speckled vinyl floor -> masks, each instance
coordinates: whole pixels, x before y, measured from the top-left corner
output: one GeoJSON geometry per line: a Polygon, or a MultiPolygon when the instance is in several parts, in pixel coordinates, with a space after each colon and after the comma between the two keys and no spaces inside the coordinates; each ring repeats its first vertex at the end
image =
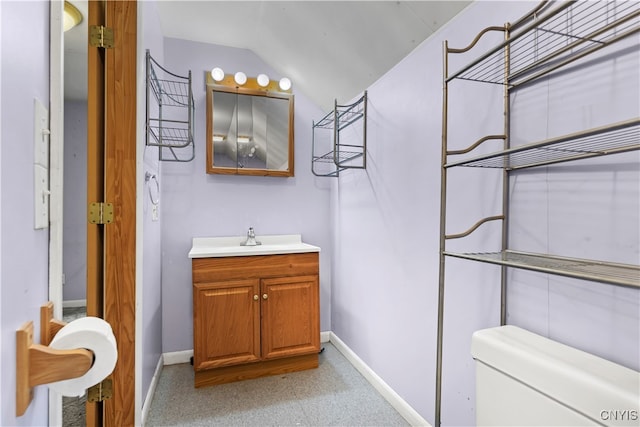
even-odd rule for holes
{"type": "Polygon", "coordinates": [[[193,385],[193,370],[190,364],[171,365],[164,367],[159,379],[146,424],[150,426],[408,426],[407,422],[395,410],[341,354],[333,345],[324,342],[325,351],[319,355],[319,368],[311,370],[195,389],[193,385]]]}

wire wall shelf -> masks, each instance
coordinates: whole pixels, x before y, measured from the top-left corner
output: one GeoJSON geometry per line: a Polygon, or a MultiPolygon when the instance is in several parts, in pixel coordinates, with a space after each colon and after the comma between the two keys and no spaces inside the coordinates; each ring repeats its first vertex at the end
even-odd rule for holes
{"type": "Polygon", "coordinates": [[[338,105],[336,99],[334,109],[317,122],[312,123],[312,171],[316,176],[331,177],[338,177],[340,172],[349,169],[366,169],[366,141],[367,111],[367,91],[354,103],[346,105],[338,105]],[[346,138],[344,132],[353,126],[353,132],[346,138]],[[315,154],[318,150],[321,154],[315,154]]]}
{"type": "Polygon", "coordinates": [[[604,1],[567,1],[550,10],[549,4],[533,18],[531,23],[525,27],[513,31],[509,39],[449,76],[446,80],[460,79],[515,86],[529,82],[613,43],[640,32],[640,2],[636,1],[610,2],[604,1]],[[505,68],[505,59],[508,55],[509,68],[505,68]],[[509,70],[505,77],[505,69],[509,70]]]}
{"type": "Polygon", "coordinates": [[[147,105],[146,112],[147,145],[159,147],[159,159],[163,161],[190,162],[195,156],[194,139],[193,135],[195,111],[191,80],[191,71],[188,72],[188,76],[180,76],[165,69],[156,62],[147,49],[146,56],[147,87],[146,96],[147,105]],[[159,73],[165,78],[159,78],[159,73]]]}

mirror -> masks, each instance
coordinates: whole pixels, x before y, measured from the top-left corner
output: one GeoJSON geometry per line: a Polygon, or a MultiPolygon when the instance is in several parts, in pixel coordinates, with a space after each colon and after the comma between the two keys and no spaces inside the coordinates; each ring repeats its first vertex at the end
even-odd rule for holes
{"type": "Polygon", "coordinates": [[[258,86],[256,79],[249,79],[242,87],[233,82],[233,76],[226,76],[221,82],[215,82],[207,72],[207,129],[206,133],[207,143],[207,174],[227,174],[289,177],[294,175],[294,133],[293,129],[294,103],[293,95],[285,91],[275,91],[277,83],[270,83],[265,87],[258,86]]]}

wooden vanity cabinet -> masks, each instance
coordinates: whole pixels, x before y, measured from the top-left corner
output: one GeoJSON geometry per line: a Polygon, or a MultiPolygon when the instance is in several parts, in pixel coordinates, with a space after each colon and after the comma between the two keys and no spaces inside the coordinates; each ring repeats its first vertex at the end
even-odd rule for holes
{"type": "Polygon", "coordinates": [[[198,370],[249,362],[260,360],[260,304],[253,299],[260,292],[258,279],[248,279],[194,284],[194,368],[198,370]]]}
{"type": "Polygon", "coordinates": [[[320,347],[318,253],[312,253],[206,258],[192,259],[194,319],[194,366],[196,387],[289,372],[317,367],[320,347]]]}

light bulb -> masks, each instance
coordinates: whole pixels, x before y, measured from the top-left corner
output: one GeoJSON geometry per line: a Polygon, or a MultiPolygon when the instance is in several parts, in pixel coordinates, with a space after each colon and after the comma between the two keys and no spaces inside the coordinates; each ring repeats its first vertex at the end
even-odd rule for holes
{"type": "Polygon", "coordinates": [[[223,80],[224,78],[224,72],[221,68],[217,67],[216,67],[212,69],[211,74],[213,80],[218,82],[223,80]]]}
{"type": "Polygon", "coordinates": [[[265,74],[259,74],[257,77],[257,81],[258,85],[262,87],[266,87],[269,83],[270,81],[269,77],[265,74]]]}
{"type": "Polygon", "coordinates": [[[284,76],[281,80],[280,78],[279,85],[280,89],[285,91],[290,89],[292,84],[291,85],[291,80],[285,77],[284,76]]]}
{"type": "Polygon", "coordinates": [[[237,72],[234,77],[235,82],[239,85],[243,85],[245,84],[247,80],[247,76],[242,72],[237,72]]]}
{"type": "Polygon", "coordinates": [[[63,27],[64,33],[77,25],[81,22],[83,18],[81,12],[73,5],[67,1],[64,2],[63,27]]]}

